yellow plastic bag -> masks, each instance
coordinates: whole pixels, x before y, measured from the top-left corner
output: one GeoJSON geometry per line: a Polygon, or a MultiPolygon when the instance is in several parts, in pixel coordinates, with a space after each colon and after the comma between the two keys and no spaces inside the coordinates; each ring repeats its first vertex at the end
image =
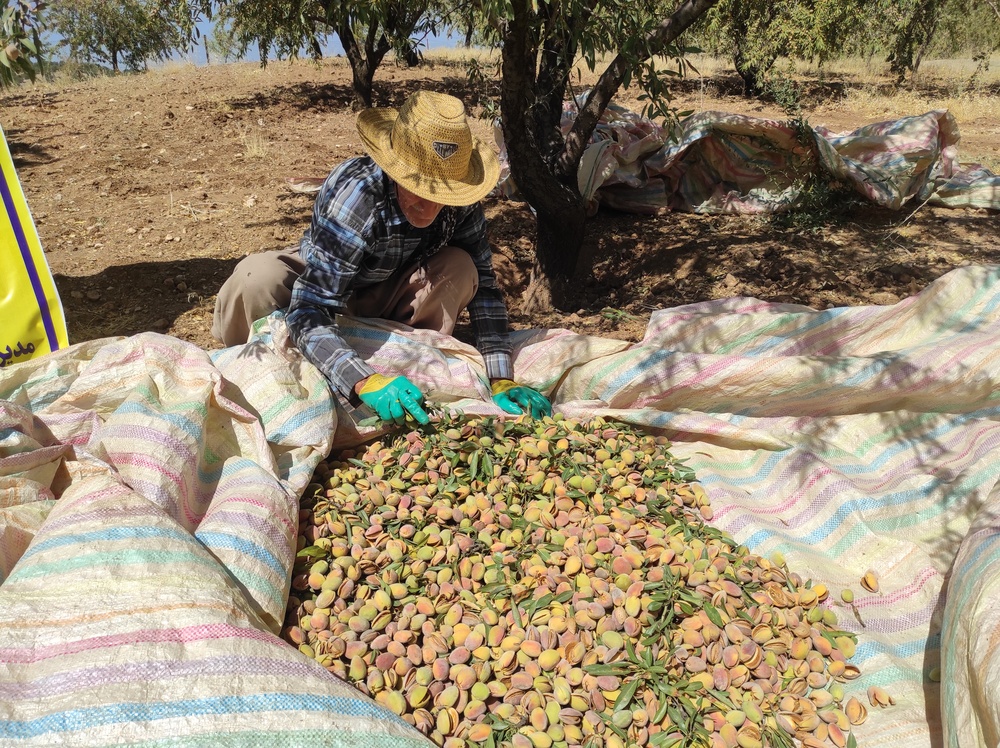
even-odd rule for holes
{"type": "Polygon", "coordinates": [[[28,359],[68,346],[68,336],[61,301],[42,250],[39,238],[18,179],[2,128],[0,128],[0,243],[0,369],[28,359]]]}

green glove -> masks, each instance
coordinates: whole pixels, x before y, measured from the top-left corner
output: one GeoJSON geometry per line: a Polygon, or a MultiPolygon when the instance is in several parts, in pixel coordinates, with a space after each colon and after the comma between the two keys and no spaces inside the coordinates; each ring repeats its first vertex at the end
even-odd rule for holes
{"type": "Polygon", "coordinates": [[[422,406],[423,395],[419,389],[404,376],[386,376],[379,374],[373,374],[367,380],[358,394],[361,401],[373,409],[380,419],[402,425],[408,413],[421,424],[429,424],[429,418],[422,406]]]}
{"type": "Polygon", "coordinates": [[[527,413],[536,418],[551,415],[551,405],[549,400],[536,390],[507,379],[495,380],[491,387],[494,402],[506,412],[513,414],[527,413]]]}

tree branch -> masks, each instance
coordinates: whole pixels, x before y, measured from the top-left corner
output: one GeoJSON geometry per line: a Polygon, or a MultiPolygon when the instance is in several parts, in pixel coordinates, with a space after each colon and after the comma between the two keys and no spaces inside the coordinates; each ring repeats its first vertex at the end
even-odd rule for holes
{"type": "Polygon", "coordinates": [[[993,9],[999,20],[1000,18],[1000,7],[992,0],[985,0],[989,6],[993,9]]]}
{"type": "Polygon", "coordinates": [[[345,54],[353,65],[363,59],[360,47],[349,23],[342,23],[337,25],[337,34],[340,39],[345,51],[345,54]]]}
{"type": "MultiPolygon", "coordinates": [[[[636,60],[619,53],[600,77],[587,98],[566,138],[565,146],[559,161],[559,169],[565,173],[575,173],[585,148],[602,114],[621,85],[628,70],[635,65],[636,60]]],[[[645,38],[644,51],[638,62],[643,61],[657,54],[676,39],[707,10],[716,4],[719,0],[685,0],[680,6],[652,32],[645,38]]]]}

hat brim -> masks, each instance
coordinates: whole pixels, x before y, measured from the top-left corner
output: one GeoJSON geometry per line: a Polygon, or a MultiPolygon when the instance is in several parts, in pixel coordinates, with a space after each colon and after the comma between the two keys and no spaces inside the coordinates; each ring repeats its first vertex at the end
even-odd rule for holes
{"type": "Polygon", "coordinates": [[[391,147],[391,131],[398,114],[397,110],[390,108],[372,108],[360,112],[357,121],[357,128],[367,153],[392,180],[419,197],[444,205],[453,206],[467,206],[478,202],[494,188],[499,178],[500,165],[497,155],[484,143],[474,136],[468,171],[463,179],[434,179],[422,174],[415,165],[401,158],[391,147]]]}

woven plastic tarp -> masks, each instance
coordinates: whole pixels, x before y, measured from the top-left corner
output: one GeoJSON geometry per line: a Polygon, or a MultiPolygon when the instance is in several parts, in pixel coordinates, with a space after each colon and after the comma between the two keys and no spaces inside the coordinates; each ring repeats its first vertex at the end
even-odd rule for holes
{"type": "MultiPolygon", "coordinates": [[[[681,121],[674,133],[627,109],[612,105],[606,109],[582,157],[578,173],[578,186],[592,214],[601,206],[647,215],[669,210],[709,213],[773,213],[790,209],[814,176],[844,185],[875,205],[894,210],[911,201],[954,207],[1000,209],[1000,177],[979,164],[964,164],[958,159],[959,128],[953,115],[945,109],[867,125],[843,134],[799,120],[778,120],[714,111],[698,112],[681,121]]],[[[496,193],[516,198],[517,186],[511,178],[499,127],[496,136],[501,148],[501,178],[496,193]]],[[[575,120],[577,105],[568,101],[563,110],[562,127],[567,133],[575,120]]]]}
{"type": "Polygon", "coordinates": [[[334,424],[328,387],[316,369],[288,364],[264,339],[214,356],[167,335],[143,334],[130,338],[94,341],[4,369],[0,379],[0,745],[299,746],[382,746],[406,748],[429,745],[415,730],[277,638],[286,603],[298,521],[298,499],[330,443],[334,424]]]}
{"type": "MultiPolygon", "coordinates": [[[[332,442],[346,444],[364,436],[342,424],[318,372],[285,349],[277,316],[252,344],[208,354],[178,340],[153,334],[83,344],[0,371],[0,530],[3,550],[0,621],[0,746],[109,745],[423,746],[420,735],[276,637],[294,549],[296,499],[332,442]]],[[[583,418],[599,412],[672,435],[674,452],[688,460],[711,497],[717,525],[760,554],[782,551],[793,569],[837,591],[849,585],[857,595],[853,608],[837,603],[841,626],[857,633],[860,676],[846,691],[863,699],[868,685],[885,687],[898,705],[871,713],[855,731],[859,746],[976,748],[996,745],[1000,730],[1000,490],[1000,267],[966,267],[893,306],[815,310],[739,297],[658,311],[637,345],[550,329],[516,333],[516,376],[550,393],[559,412],[583,418]],[[871,569],[880,579],[880,592],[864,593],[858,580],[871,569]],[[940,666],[941,684],[928,676],[940,666]]],[[[380,370],[403,368],[440,403],[486,413],[483,363],[474,349],[448,337],[389,324],[346,326],[353,344],[380,370]]]]}

